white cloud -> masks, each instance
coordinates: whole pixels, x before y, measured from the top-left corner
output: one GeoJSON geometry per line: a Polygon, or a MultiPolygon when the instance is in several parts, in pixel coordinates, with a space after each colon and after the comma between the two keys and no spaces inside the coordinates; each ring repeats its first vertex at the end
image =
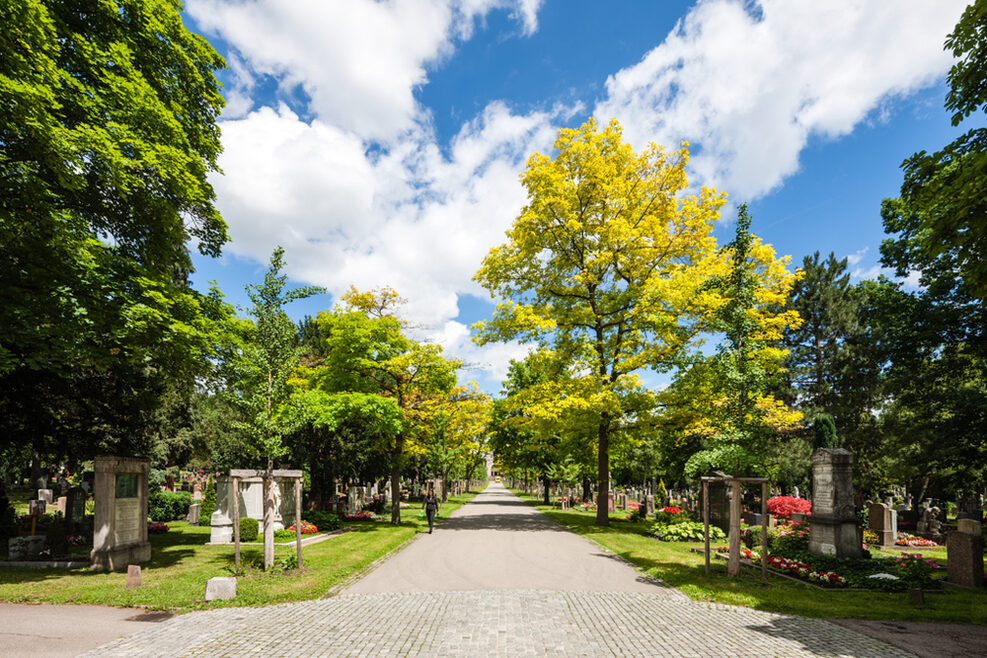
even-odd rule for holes
{"type": "Polygon", "coordinates": [[[869,247],[864,247],[864,248],[846,256],[847,261],[849,265],[854,266],[858,265],[869,250],[869,247]]]}
{"type": "Polygon", "coordinates": [[[293,0],[247,0],[239,2],[220,0],[188,0],[187,11],[204,31],[220,36],[235,49],[233,63],[241,58],[247,67],[232,67],[237,95],[252,84],[254,74],[271,76],[278,81],[283,93],[291,94],[297,86],[310,98],[309,110],[322,120],[365,139],[390,141],[413,129],[423,114],[414,96],[415,89],[427,82],[426,67],[453,53],[453,38],[469,38],[474,20],[495,9],[508,8],[529,35],[537,28],[537,10],[541,0],[293,0]]]}
{"type": "Polygon", "coordinates": [[[943,50],[943,41],[955,24],[968,0],[901,0],[894,2],[791,0],[707,0],[694,7],[660,45],[653,49],[638,63],[607,78],[607,96],[596,106],[595,115],[603,121],[614,115],[622,122],[627,137],[639,148],[651,141],[675,147],[683,139],[699,147],[689,166],[700,183],[716,186],[742,200],[764,195],[798,170],[800,153],[813,135],[832,139],[847,134],[891,97],[905,95],[933,82],[950,66],[951,56],[943,50]]]}
{"type": "Polygon", "coordinates": [[[504,240],[504,234],[526,199],[517,177],[529,152],[550,147],[555,134],[552,113],[518,116],[497,102],[464,127],[451,143],[448,157],[441,153],[427,133],[414,133],[381,155],[370,157],[360,139],[318,120],[307,123],[286,107],[258,109],[241,119],[223,122],[224,150],[219,163],[225,174],[214,178],[219,207],[230,227],[231,241],[226,250],[264,262],[275,244],[281,244],[287,251],[288,272],[292,278],[325,286],[337,296],[353,284],[362,290],[389,285],[409,300],[407,319],[434,332],[444,331],[448,320],[458,315],[458,294],[487,295],[471,279],[488,249],[504,240]]]}

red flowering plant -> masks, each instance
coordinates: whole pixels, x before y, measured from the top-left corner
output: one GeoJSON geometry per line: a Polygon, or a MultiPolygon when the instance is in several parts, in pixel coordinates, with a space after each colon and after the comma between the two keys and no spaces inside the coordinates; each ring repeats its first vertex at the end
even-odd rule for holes
{"type": "Polygon", "coordinates": [[[804,499],[787,496],[775,496],[767,500],[767,508],[769,513],[779,519],[790,519],[792,513],[811,514],[811,502],[804,499]]]}
{"type": "Polygon", "coordinates": [[[682,512],[681,508],[674,506],[668,506],[660,510],[664,513],[669,514],[678,514],[682,512]]]}
{"type": "Polygon", "coordinates": [[[158,522],[148,522],[148,534],[161,534],[169,531],[169,526],[164,523],[158,522]]]}
{"type": "MultiPolygon", "coordinates": [[[[301,527],[301,534],[314,534],[318,532],[317,527],[313,524],[302,520],[301,527]]],[[[293,523],[287,530],[294,532],[296,532],[296,527],[293,523]]]]}

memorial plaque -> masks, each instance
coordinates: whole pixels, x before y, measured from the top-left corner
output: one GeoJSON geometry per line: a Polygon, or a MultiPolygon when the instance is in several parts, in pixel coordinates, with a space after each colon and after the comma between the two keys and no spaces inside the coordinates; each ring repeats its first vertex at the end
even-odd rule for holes
{"type": "Polygon", "coordinates": [[[124,498],[137,498],[138,494],[138,474],[134,473],[122,473],[116,475],[115,488],[115,498],[118,500],[124,498]]]}
{"type": "Polygon", "coordinates": [[[114,511],[114,545],[125,545],[139,542],[141,538],[141,517],[140,502],[138,498],[129,498],[117,499],[114,511]]]}

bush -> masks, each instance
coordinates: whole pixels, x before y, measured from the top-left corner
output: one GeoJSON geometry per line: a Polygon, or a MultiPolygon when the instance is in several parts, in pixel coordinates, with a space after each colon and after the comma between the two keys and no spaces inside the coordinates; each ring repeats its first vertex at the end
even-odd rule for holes
{"type": "Polygon", "coordinates": [[[792,513],[811,514],[811,502],[805,499],[786,496],[776,496],[771,498],[767,502],[767,508],[770,514],[780,519],[789,519],[792,513]]]}
{"type": "Polygon", "coordinates": [[[689,522],[692,520],[687,513],[683,511],[680,508],[671,506],[655,511],[655,518],[656,522],[670,524],[675,524],[689,522]]]}
{"type": "Polygon", "coordinates": [[[246,542],[252,542],[257,540],[259,532],[259,524],[257,520],[249,517],[239,518],[240,540],[246,542]]]}
{"type": "Polygon", "coordinates": [[[13,507],[10,503],[5,491],[0,490],[0,540],[6,545],[7,539],[18,536],[19,530],[16,514],[13,507]]]}
{"type": "Polygon", "coordinates": [[[52,523],[48,529],[46,537],[46,545],[50,553],[53,557],[62,556],[67,554],[69,549],[68,534],[64,523],[52,523]]]}
{"type": "Polygon", "coordinates": [[[813,447],[818,450],[822,448],[831,449],[839,448],[840,442],[836,432],[835,422],[832,415],[823,413],[817,415],[814,419],[812,424],[813,436],[813,447]]]}
{"type": "Polygon", "coordinates": [[[863,543],[870,545],[879,543],[880,539],[877,534],[877,532],[872,530],[867,529],[863,531],[863,543]]]}
{"type": "Polygon", "coordinates": [[[168,532],[169,528],[165,523],[155,522],[148,522],[148,534],[162,534],[168,532]]]}
{"type": "Polygon", "coordinates": [[[797,523],[788,525],[781,526],[777,529],[773,544],[773,552],[778,555],[788,557],[793,557],[808,550],[809,534],[809,528],[807,523],[797,523]]]}
{"type": "Polygon", "coordinates": [[[288,540],[292,540],[296,539],[296,534],[295,530],[282,529],[280,530],[274,530],[274,536],[275,540],[283,541],[288,540]]]}
{"type": "MultiPolygon", "coordinates": [[[[691,541],[695,542],[704,540],[704,523],[688,521],[675,523],[658,522],[652,524],[650,533],[662,541],[691,541]]],[[[726,539],[726,535],[720,528],[711,525],[709,529],[711,541],[721,541],[726,539]]]]}
{"type": "MultiPolygon", "coordinates": [[[[310,522],[302,521],[301,526],[301,534],[314,534],[318,532],[317,526],[310,522]]],[[[296,526],[293,524],[286,529],[292,532],[296,532],[296,526]]]]}
{"type": "MultiPolygon", "coordinates": [[[[761,530],[761,526],[750,526],[742,533],[742,541],[747,548],[754,550],[760,550],[762,545],[761,530]]],[[[767,534],[767,543],[769,551],[773,548],[776,532],[769,528],[767,534]]]]}
{"type": "Polygon", "coordinates": [[[207,483],[205,489],[204,498],[200,512],[198,525],[203,526],[207,526],[211,525],[211,516],[216,510],[216,500],[215,485],[211,478],[207,483]]]}
{"type": "Polygon", "coordinates": [[[303,521],[313,524],[318,527],[320,531],[330,531],[339,529],[341,525],[339,517],[335,514],[329,512],[316,510],[308,510],[302,512],[301,516],[303,521]]]}
{"type": "Polygon", "coordinates": [[[151,521],[164,522],[183,519],[186,514],[191,503],[191,493],[181,491],[171,492],[165,491],[154,491],[149,494],[148,501],[148,516],[151,521]]]}

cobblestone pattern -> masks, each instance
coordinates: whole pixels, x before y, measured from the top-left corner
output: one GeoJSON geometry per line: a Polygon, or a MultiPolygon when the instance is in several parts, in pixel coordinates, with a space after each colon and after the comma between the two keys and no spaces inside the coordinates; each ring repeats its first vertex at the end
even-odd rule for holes
{"type": "Polygon", "coordinates": [[[85,656],[456,656],[621,656],[730,657],[818,656],[890,657],[911,656],[902,650],[821,620],[773,614],[740,607],[693,602],[671,588],[650,593],[507,591],[438,592],[341,595],[325,599],[260,608],[228,608],[186,614],[98,648],[85,656]]]}

